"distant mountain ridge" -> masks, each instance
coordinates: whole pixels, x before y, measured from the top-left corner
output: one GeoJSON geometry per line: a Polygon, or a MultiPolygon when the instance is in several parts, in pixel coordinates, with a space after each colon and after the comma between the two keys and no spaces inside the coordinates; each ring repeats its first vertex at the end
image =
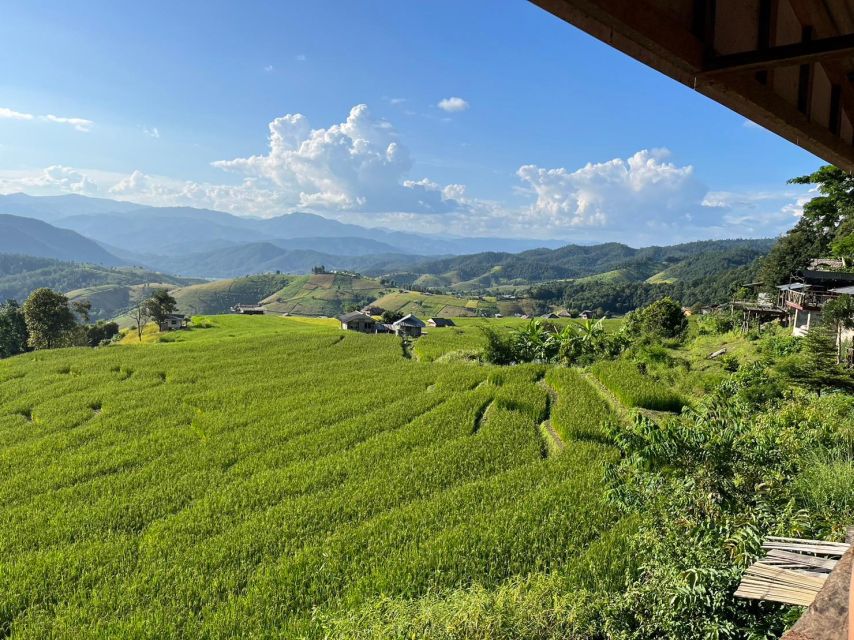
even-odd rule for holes
{"type": "MultiPolygon", "coordinates": [[[[441,255],[470,253],[487,250],[519,251],[543,246],[560,247],[561,241],[533,240],[506,238],[457,238],[389,230],[346,223],[309,213],[297,212],[271,218],[243,217],[219,211],[186,207],[153,207],[124,202],[73,195],[36,197],[22,194],[0,196],[0,212],[36,218],[77,232],[99,242],[130,253],[152,256],[168,256],[212,250],[243,243],[266,242],[315,238],[318,244],[310,246],[305,243],[297,248],[333,252],[319,244],[321,238],[355,238],[388,245],[386,252],[423,255],[441,255]]],[[[364,255],[377,252],[374,246],[364,245],[360,254],[355,254],[358,245],[353,245],[349,254],[364,255]]]]}
{"type": "Polygon", "coordinates": [[[7,214],[0,214],[0,253],[10,253],[77,262],[85,262],[107,266],[116,266],[122,264],[122,260],[107,251],[94,241],[68,229],[58,228],[40,220],[7,214]]]}

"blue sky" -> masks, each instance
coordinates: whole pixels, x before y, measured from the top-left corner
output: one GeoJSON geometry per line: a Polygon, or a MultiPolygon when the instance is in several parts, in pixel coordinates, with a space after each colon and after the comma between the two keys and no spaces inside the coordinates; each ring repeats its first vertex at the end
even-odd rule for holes
{"type": "Polygon", "coordinates": [[[786,178],[814,170],[822,161],[707,99],[607,47],[524,0],[433,0],[429,2],[293,0],[279,3],[185,2],[108,3],[29,2],[6,5],[0,31],[5,53],[0,59],[0,192],[74,193],[157,204],[207,207],[263,217],[302,209],[356,223],[468,235],[528,236],[584,240],[619,240],[633,244],[712,237],[776,235],[792,225],[807,192],[785,185],[786,178]]]}

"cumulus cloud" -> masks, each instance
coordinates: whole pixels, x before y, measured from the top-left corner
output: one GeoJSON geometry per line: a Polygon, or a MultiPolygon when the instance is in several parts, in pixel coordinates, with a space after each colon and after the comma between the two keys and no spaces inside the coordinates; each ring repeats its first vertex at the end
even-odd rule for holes
{"type": "Polygon", "coordinates": [[[436,104],[439,108],[447,112],[459,112],[467,110],[470,106],[468,102],[460,97],[452,96],[441,100],[436,104]]]}
{"type": "Polygon", "coordinates": [[[44,169],[40,174],[24,177],[21,182],[25,187],[83,194],[90,194],[98,191],[97,184],[86,175],[75,169],[61,165],[53,165],[44,169]]]}
{"type": "Polygon", "coordinates": [[[93,121],[82,118],[57,116],[52,114],[42,115],[37,115],[15,111],[9,108],[0,107],[0,119],[8,119],[24,121],[32,121],[36,120],[72,126],[76,130],[82,132],[90,132],[95,123],[93,121]]]}
{"type": "Polygon", "coordinates": [[[572,172],[564,168],[546,169],[533,165],[523,165],[516,173],[536,199],[528,211],[530,217],[546,222],[553,227],[635,227],[639,224],[660,226],[676,224],[705,225],[711,219],[718,220],[720,215],[702,203],[708,190],[694,175],[693,167],[676,165],[666,161],[669,151],[662,149],[638,151],[627,159],[616,158],[606,162],[590,163],[572,172]]]}
{"type": "Polygon", "coordinates": [[[265,181],[280,191],[283,197],[295,206],[317,209],[375,212],[393,211],[434,214],[448,212],[460,206],[458,202],[444,197],[441,186],[425,181],[405,178],[412,165],[408,150],[401,144],[393,127],[386,121],[374,118],[365,104],[353,106],[345,122],[314,130],[303,114],[286,114],[269,123],[268,153],[211,163],[216,167],[265,181]]]}

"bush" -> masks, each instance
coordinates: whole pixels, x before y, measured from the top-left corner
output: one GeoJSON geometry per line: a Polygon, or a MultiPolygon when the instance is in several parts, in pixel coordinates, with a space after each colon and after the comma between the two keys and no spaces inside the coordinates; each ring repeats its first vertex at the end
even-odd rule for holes
{"type": "Polygon", "coordinates": [[[629,335],[638,336],[648,336],[660,339],[671,339],[684,337],[688,327],[688,320],[684,313],[680,304],[668,296],[666,296],[654,302],[629,313],[626,317],[625,330],[629,335]]]}

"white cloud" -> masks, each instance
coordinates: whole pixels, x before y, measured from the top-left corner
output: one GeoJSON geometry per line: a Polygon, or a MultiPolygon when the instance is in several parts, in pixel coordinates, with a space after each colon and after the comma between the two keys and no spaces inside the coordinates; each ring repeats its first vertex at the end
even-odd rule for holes
{"type": "Polygon", "coordinates": [[[50,122],[72,126],[76,130],[82,132],[90,132],[95,123],[92,121],[87,119],[74,117],[65,117],[49,114],[42,117],[45,120],[50,122]]]}
{"type": "Polygon", "coordinates": [[[8,108],[0,107],[0,119],[9,119],[23,121],[33,121],[37,120],[47,122],[72,126],[76,130],[82,132],[90,132],[95,123],[93,121],[82,118],[57,116],[52,114],[40,115],[18,112],[8,108]]]}
{"type": "Polygon", "coordinates": [[[268,73],[270,73],[274,71],[274,66],[271,64],[269,64],[264,67],[264,71],[268,73]]]}
{"type": "Polygon", "coordinates": [[[308,59],[306,54],[299,54],[294,58],[299,62],[304,62],[308,59]]]}
{"type": "Polygon", "coordinates": [[[453,96],[441,100],[436,104],[439,108],[447,112],[460,112],[468,109],[470,105],[467,101],[459,97],[453,96]]]}
{"type": "Polygon", "coordinates": [[[280,191],[284,200],[297,207],[320,209],[372,212],[398,211],[414,213],[443,213],[459,207],[459,203],[444,197],[440,186],[423,180],[415,181],[404,178],[412,166],[408,151],[401,143],[393,127],[388,122],[374,118],[366,105],[353,106],[345,122],[314,130],[303,114],[288,114],[275,119],[269,125],[268,150],[266,154],[213,162],[213,166],[261,180],[280,191]]]}
{"type": "Polygon", "coordinates": [[[39,190],[43,189],[52,192],[56,191],[83,194],[92,194],[98,191],[97,184],[86,175],[75,169],[61,165],[53,165],[44,169],[38,174],[21,178],[22,187],[39,190]]]}
{"type": "Polygon", "coordinates": [[[386,99],[391,105],[398,106],[403,104],[408,101],[407,100],[406,98],[394,97],[386,99]]]}
{"type": "Polygon", "coordinates": [[[152,138],[156,139],[160,139],[160,133],[158,127],[150,127],[152,128],[143,127],[142,130],[145,135],[152,138]]]}
{"type": "Polygon", "coordinates": [[[0,119],[25,120],[27,121],[35,119],[33,114],[25,113],[18,112],[8,108],[0,107],[0,119]]]}

